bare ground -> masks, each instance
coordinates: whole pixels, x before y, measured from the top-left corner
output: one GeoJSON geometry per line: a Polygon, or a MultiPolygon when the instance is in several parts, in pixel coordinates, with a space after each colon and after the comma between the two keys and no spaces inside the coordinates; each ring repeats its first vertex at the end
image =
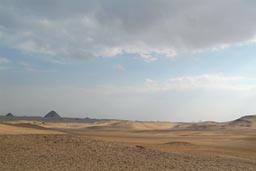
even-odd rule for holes
{"type": "Polygon", "coordinates": [[[65,134],[59,135],[0,135],[0,171],[7,171],[74,171],[84,170],[89,171],[126,171],[130,170],[134,171],[138,170],[143,171],[155,171],[157,170],[162,171],[166,170],[183,171],[199,170],[216,171],[256,171],[256,161],[247,159],[241,160],[243,159],[229,158],[215,155],[209,156],[200,155],[196,156],[170,152],[166,152],[159,150],[155,150],[142,146],[131,145],[120,143],[97,140],[83,136],[77,136],[65,134]]]}
{"type": "MultiPolygon", "coordinates": [[[[255,126],[249,128],[244,126],[243,119],[241,123],[240,120],[225,129],[207,129],[201,130],[201,123],[195,127],[194,124],[184,124],[176,130],[176,124],[161,123],[155,122],[126,122],[116,121],[93,123],[49,123],[30,121],[19,121],[4,123],[0,123],[0,171],[130,171],[163,171],[167,170],[174,171],[256,171],[256,131],[255,126]],[[185,130],[180,128],[185,126],[185,130]]],[[[211,122],[206,124],[214,125],[216,124],[211,122]]]]}

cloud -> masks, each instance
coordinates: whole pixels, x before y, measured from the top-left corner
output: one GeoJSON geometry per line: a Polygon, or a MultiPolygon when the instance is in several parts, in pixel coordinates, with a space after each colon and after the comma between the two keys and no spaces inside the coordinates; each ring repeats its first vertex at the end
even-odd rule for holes
{"type": "Polygon", "coordinates": [[[50,110],[56,110],[64,116],[73,117],[87,117],[124,119],[149,120],[181,121],[204,120],[230,120],[242,114],[251,113],[256,109],[253,103],[256,98],[255,92],[255,83],[249,83],[252,79],[238,76],[229,76],[218,74],[212,75],[208,75],[199,75],[193,76],[173,77],[162,81],[149,79],[143,80],[140,84],[127,86],[115,85],[99,85],[95,87],[87,86],[77,86],[73,84],[69,85],[45,85],[39,84],[38,86],[13,84],[13,85],[0,84],[0,95],[7,98],[0,98],[0,112],[5,113],[11,110],[19,115],[35,115],[42,114],[50,110]]]}
{"type": "Polygon", "coordinates": [[[12,62],[8,59],[4,57],[0,57],[0,65],[7,64],[11,63],[12,62]]]}
{"type": "Polygon", "coordinates": [[[113,66],[113,69],[117,71],[125,71],[125,67],[124,66],[120,64],[117,64],[113,66]]]}
{"type": "Polygon", "coordinates": [[[256,2],[251,0],[247,1],[239,0],[227,0],[223,1],[201,0],[190,1],[182,0],[132,0],[128,1],[110,0],[78,0],[74,2],[67,0],[51,0],[40,1],[26,0],[22,1],[16,0],[4,0],[0,2],[0,40],[8,47],[18,49],[22,52],[74,58],[106,57],[110,57],[126,53],[134,53],[139,55],[147,61],[157,60],[152,54],[159,54],[171,58],[180,53],[186,51],[192,52],[227,47],[233,44],[247,42],[255,40],[256,30],[256,2]]]}
{"type": "Polygon", "coordinates": [[[204,74],[204,75],[189,76],[179,77],[175,77],[171,78],[166,81],[162,82],[158,82],[154,81],[148,82],[146,79],[146,84],[149,90],[156,91],[161,91],[180,90],[192,90],[196,89],[213,90],[249,90],[254,87],[256,86],[254,85],[249,85],[243,82],[247,79],[245,77],[237,76],[227,76],[219,74],[211,75],[204,74]]]}
{"type": "Polygon", "coordinates": [[[12,71],[38,71],[40,70],[36,68],[36,67],[29,63],[25,62],[18,62],[12,61],[5,57],[0,57],[0,71],[7,71],[5,70],[12,71]]]}
{"type": "Polygon", "coordinates": [[[31,72],[36,72],[40,71],[40,70],[31,64],[29,63],[23,62],[18,63],[18,66],[16,68],[16,69],[21,70],[23,70],[31,72]]]}
{"type": "Polygon", "coordinates": [[[143,61],[150,62],[158,60],[157,59],[157,58],[150,54],[141,54],[141,57],[145,60],[143,61]]]}
{"type": "Polygon", "coordinates": [[[12,61],[8,59],[5,57],[0,57],[0,71],[12,70],[13,68],[9,65],[12,64],[12,61]]]}
{"type": "Polygon", "coordinates": [[[256,88],[256,83],[246,83],[251,81],[249,78],[238,76],[227,76],[220,74],[216,74],[208,75],[206,74],[204,75],[187,76],[181,77],[173,77],[163,81],[159,81],[150,79],[149,78],[145,79],[144,83],[134,85],[126,86],[104,85],[99,85],[94,89],[89,91],[96,91],[108,94],[114,93],[121,93],[119,92],[129,93],[133,92],[140,93],[150,93],[169,92],[196,91],[194,90],[207,91],[241,91],[248,92],[256,88]]]}
{"type": "Polygon", "coordinates": [[[63,65],[68,63],[64,60],[60,59],[55,59],[53,58],[47,61],[47,62],[51,64],[56,64],[63,65]]]}
{"type": "Polygon", "coordinates": [[[5,66],[0,66],[0,72],[2,70],[3,71],[8,70],[12,70],[14,68],[5,66]]]}

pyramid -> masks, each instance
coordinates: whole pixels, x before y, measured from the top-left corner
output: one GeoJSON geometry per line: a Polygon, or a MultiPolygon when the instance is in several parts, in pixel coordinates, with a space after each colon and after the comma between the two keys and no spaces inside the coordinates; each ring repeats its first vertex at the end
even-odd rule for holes
{"type": "Polygon", "coordinates": [[[7,117],[13,117],[15,116],[11,113],[6,114],[7,117]]]}
{"type": "Polygon", "coordinates": [[[57,113],[54,111],[50,111],[49,113],[44,116],[44,118],[61,118],[61,116],[57,113]]]}

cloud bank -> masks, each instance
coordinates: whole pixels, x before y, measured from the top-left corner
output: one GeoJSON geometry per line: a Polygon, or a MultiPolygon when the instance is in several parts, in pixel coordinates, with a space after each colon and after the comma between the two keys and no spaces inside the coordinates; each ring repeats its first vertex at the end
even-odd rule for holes
{"type": "Polygon", "coordinates": [[[197,75],[187,77],[173,77],[164,81],[157,81],[148,79],[141,83],[136,85],[125,86],[117,85],[99,85],[95,87],[69,85],[71,86],[40,86],[36,87],[30,86],[9,86],[0,88],[1,97],[6,97],[0,99],[1,109],[3,113],[12,112],[18,115],[42,115],[49,111],[54,109],[64,116],[81,117],[113,118],[118,119],[158,120],[173,121],[218,120],[230,120],[239,117],[241,113],[246,114],[256,110],[254,104],[256,96],[255,91],[256,83],[246,83],[251,79],[238,76],[212,75],[197,75]]]}
{"type": "Polygon", "coordinates": [[[166,80],[161,81],[149,79],[149,78],[145,79],[144,83],[137,84],[128,86],[104,85],[99,85],[92,89],[87,90],[90,92],[101,92],[102,94],[106,94],[127,93],[154,93],[158,94],[170,92],[180,92],[199,91],[197,90],[204,91],[217,91],[221,92],[224,91],[241,92],[246,93],[255,90],[256,86],[256,83],[251,83],[251,79],[245,77],[237,76],[228,76],[221,74],[210,75],[205,74],[203,75],[188,76],[180,77],[173,77],[166,80]]]}
{"type": "Polygon", "coordinates": [[[171,58],[182,52],[192,52],[225,47],[233,44],[255,40],[256,26],[256,2],[252,0],[226,0],[222,1],[202,0],[189,1],[185,0],[131,0],[127,1],[113,0],[78,0],[74,1],[64,0],[46,0],[42,1],[26,0],[21,1],[17,0],[2,0],[0,3],[0,39],[1,43],[10,48],[14,48],[26,53],[41,54],[51,56],[55,56],[75,58],[111,57],[125,53],[137,54],[147,61],[153,61],[157,59],[154,55],[162,55],[171,58]]]}

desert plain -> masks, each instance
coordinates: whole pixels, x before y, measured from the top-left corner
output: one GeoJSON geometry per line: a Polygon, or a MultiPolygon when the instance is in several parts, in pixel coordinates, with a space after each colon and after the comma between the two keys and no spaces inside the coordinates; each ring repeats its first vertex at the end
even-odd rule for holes
{"type": "Polygon", "coordinates": [[[192,123],[170,122],[150,122],[118,120],[83,120],[45,119],[47,120],[18,118],[10,119],[3,116],[0,121],[0,171],[127,171],[236,171],[256,171],[256,115],[250,116],[245,116],[229,122],[200,122],[192,123]]]}

